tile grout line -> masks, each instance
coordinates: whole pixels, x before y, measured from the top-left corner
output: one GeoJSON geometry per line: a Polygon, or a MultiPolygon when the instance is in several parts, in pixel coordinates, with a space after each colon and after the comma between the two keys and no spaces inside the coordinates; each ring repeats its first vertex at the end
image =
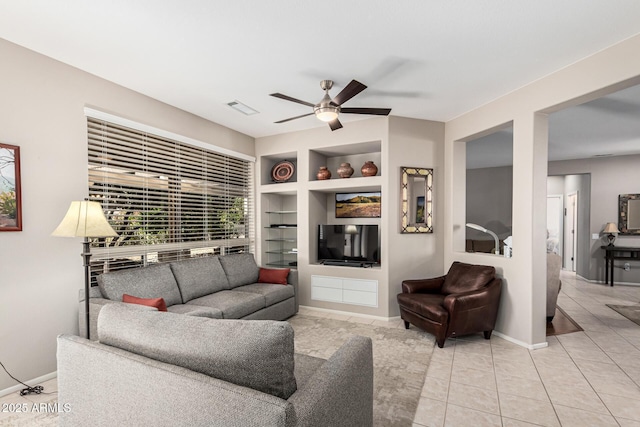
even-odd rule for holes
{"type": "MultiPolygon", "coordinates": [[[[559,338],[558,343],[563,349],[576,367],[591,389],[595,394],[604,407],[613,419],[619,424],[610,409],[603,400],[599,393],[593,388],[593,386],[580,367],[576,362],[573,356],[567,350],[565,346],[559,338]]],[[[585,333],[584,335],[599,349],[601,349],[593,340],[589,335],[585,333]]],[[[553,407],[557,414],[555,407],[552,400],[550,399],[553,407]]],[[[615,363],[608,354],[606,355],[615,363]]],[[[584,310],[588,311],[587,309],[583,307],[584,310]]],[[[574,409],[580,409],[579,407],[574,409]]],[[[574,299],[570,297],[572,300],[574,299]]],[[[603,353],[607,353],[603,351],[603,353]]],[[[544,386],[544,380],[543,383],[544,386]]]]}

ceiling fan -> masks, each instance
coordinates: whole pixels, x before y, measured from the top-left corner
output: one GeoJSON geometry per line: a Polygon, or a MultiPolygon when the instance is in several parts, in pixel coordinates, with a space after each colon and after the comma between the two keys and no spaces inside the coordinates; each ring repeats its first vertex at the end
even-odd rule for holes
{"type": "Polygon", "coordinates": [[[321,88],[325,91],[325,95],[319,103],[315,104],[297,99],[280,93],[272,93],[271,96],[308,106],[313,108],[313,112],[275,122],[276,123],[282,123],[315,114],[318,119],[328,123],[332,131],[334,131],[343,127],[338,118],[339,113],[377,115],[389,115],[391,109],[385,108],[364,108],[356,107],[354,108],[342,107],[343,104],[367,88],[367,86],[353,79],[337,96],[332,99],[329,95],[329,91],[333,85],[333,80],[322,80],[320,83],[321,88]]]}

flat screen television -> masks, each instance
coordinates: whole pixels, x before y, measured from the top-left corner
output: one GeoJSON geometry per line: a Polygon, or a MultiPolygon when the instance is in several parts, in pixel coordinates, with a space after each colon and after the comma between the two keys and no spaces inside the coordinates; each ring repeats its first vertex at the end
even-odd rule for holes
{"type": "Polygon", "coordinates": [[[318,262],[327,265],[341,265],[359,267],[371,267],[380,265],[380,238],[378,225],[362,225],[358,224],[340,225],[319,224],[318,229],[318,262]]]}

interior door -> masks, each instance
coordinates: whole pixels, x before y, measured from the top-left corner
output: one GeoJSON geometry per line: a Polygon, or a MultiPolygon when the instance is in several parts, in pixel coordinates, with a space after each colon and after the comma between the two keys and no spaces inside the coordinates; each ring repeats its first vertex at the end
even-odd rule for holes
{"type": "Polygon", "coordinates": [[[547,252],[553,252],[563,257],[564,224],[563,223],[563,195],[549,195],[547,198],[547,252]]]}
{"type": "Polygon", "coordinates": [[[565,210],[565,248],[564,265],[565,269],[575,272],[576,270],[577,230],[577,203],[578,193],[571,193],[567,195],[567,207],[565,210]]]}

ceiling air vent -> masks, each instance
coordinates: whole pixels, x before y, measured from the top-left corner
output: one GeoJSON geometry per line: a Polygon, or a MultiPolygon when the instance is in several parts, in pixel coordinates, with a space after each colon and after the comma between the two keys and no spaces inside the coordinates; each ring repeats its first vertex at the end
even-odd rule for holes
{"type": "Polygon", "coordinates": [[[231,102],[227,103],[228,106],[246,115],[251,115],[259,113],[258,111],[236,100],[231,102]]]}

